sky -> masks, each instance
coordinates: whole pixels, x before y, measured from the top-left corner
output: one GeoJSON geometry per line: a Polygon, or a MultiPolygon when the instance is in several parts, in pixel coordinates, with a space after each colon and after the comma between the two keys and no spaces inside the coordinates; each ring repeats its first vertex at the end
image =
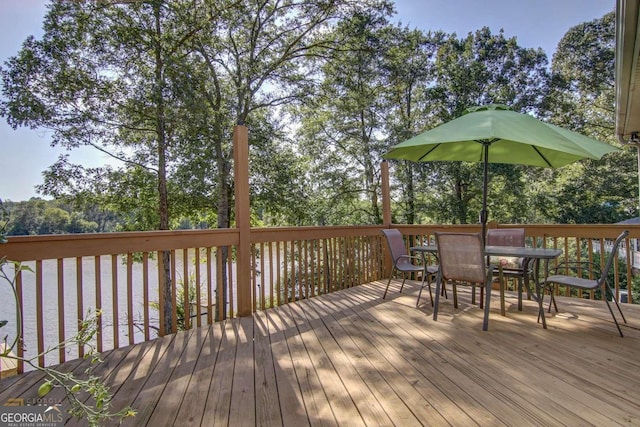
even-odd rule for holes
{"type": "MultiPolygon", "coordinates": [[[[460,38],[487,25],[495,35],[503,28],[506,37],[516,37],[519,45],[528,48],[543,48],[550,60],[560,39],[572,26],[601,17],[615,8],[615,0],[395,0],[397,14],[394,20],[410,27],[425,30],[442,30],[447,33],[456,33],[460,38]]],[[[106,155],[87,148],[70,151],[50,146],[50,134],[44,131],[21,128],[15,131],[0,118],[0,199],[16,201],[27,200],[32,197],[41,197],[35,190],[35,185],[42,183],[42,172],[55,162],[60,154],[70,153],[70,161],[92,167],[103,165],[109,160],[106,155]]],[[[48,2],[44,0],[0,0],[0,64],[18,53],[23,42],[30,34],[38,38],[42,36],[42,24],[48,2]]]]}

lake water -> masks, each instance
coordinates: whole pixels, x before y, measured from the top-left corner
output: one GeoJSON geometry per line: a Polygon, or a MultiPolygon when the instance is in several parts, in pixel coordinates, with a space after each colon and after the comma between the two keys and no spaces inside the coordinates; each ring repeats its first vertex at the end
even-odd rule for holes
{"type": "MultiPolygon", "coordinates": [[[[127,294],[127,268],[125,258],[118,257],[116,268],[117,272],[117,301],[118,319],[114,319],[111,256],[102,256],[100,262],[101,287],[100,292],[102,312],[102,331],[103,351],[114,347],[114,320],[119,324],[117,331],[120,346],[129,345],[127,294]]],[[[58,266],[56,260],[47,260],[42,262],[43,292],[44,341],[45,349],[55,345],[59,341],[58,306],[58,266]]],[[[23,309],[25,348],[25,357],[34,357],[38,354],[37,338],[36,281],[35,262],[24,263],[35,271],[23,271],[23,309]]],[[[77,301],[77,271],[75,259],[65,259],[63,273],[64,323],[65,337],[69,338],[77,333],[78,306],[77,301]]],[[[139,327],[134,328],[133,338],[135,343],[144,341],[143,323],[144,314],[143,268],[141,263],[134,263],[132,274],[132,316],[139,327]]],[[[0,320],[8,320],[8,324],[0,330],[0,338],[7,336],[7,342],[11,344],[16,334],[16,303],[11,288],[4,279],[0,279],[0,320]]],[[[82,313],[86,314],[90,310],[95,313],[96,304],[96,284],[95,262],[93,257],[87,257],[82,259],[82,313]]],[[[149,301],[158,302],[158,269],[156,260],[150,259],[148,269],[148,289],[149,301]]],[[[207,269],[204,263],[201,267],[201,300],[206,301],[207,269]]],[[[176,265],[176,281],[180,287],[183,282],[183,266],[181,254],[177,254],[176,265]]],[[[149,307],[149,322],[152,327],[158,328],[158,311],[149,307]]],[[[58,363],[58,351],[48,353],[45,359],[47,365],[58,363]]],[[[78,357],[77,345],[66,349],[66,359],[70,360],[78,357]]],[[[13,277],[13,268],[5,265],[4,270],[8,276],[13,277]]],[[[149,333],[152,338],[156,336],[155,329],[149,333]]],[[[235,276],[234,266],[231,273],[235,276]]]]}

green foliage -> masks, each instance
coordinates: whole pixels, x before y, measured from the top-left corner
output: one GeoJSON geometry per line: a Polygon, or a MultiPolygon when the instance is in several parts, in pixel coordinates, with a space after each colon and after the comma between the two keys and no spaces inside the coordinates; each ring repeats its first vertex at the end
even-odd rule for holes
{"type": "Polygon", "coordinates": [[[320,64],[319,72],[322,78],[315,87],[315,96],[307,98],[301,107],[295,112],[302,125],[299,129],[300,149],[308,158],[308,177],[312,184],[311,190],[314,200],[311,220],[318,224],[349,223],[381,223],[379,163],[386,147],[380,131],[384,128],[384,118],[387,114],[385,103],[388,82],[382,71],[382,59],[388,46],[385,42],[385,32],[388,25],[386,10],[372,9],[355,14],[337,25],[333,33],[334,39],[342,41],[340,49],[333,52],[330,59],[320,64]]]}
{"type": "Polygon", "coordinates": [[[98,231],[98,225],[95,221],[91,221],[91,212],[82,212],[74,210],[71,206],[57,200],[48,201],[32,197],[31,201],[15,202],[8,201],[3,203],[6,217],[5,234],[11,235],[63,234],[68,233],[86,233],[98,231]]]}
{"type": "MultiPolygon", "coordinates": [[[[250,186],[253,217],[265,226],[286,225],[302,225],[306,223],[308,202],[311,189],[307,182],[307,161],[303,156],[296,152],[294,144],[281,121],[277,121],[266,111],[256,111],[248,124],[251,130],[250,139],[250,166],[252,170],[250,178],[250,186]]],[[[252,218],[252,225],[256,223],[252,218]]]]}
{"type": "MultiPolygon", "coordinates": [[[[457,117],[469,106],[490,103],[500,103],[510,105],[513,109],[525,112],[536,111],[541,101],[546,80],[546,57],[542,51],[520,47],[514,38],[507,38],[502,32],[493,35],[487,27],[463,38],[440,35],[434,39],[438,49],[432,60],[433,73],[426,86],[423,129],[417,129],[414,133],[431,128],[457,117]]],[[[482,167],[480,163],[469,164],[458,162],[431,162],[415,165],[413,178],[402,174],[400,184],[403,191],[414,186],[414,207],[407,203],[407,213],[397,212],[409,220],[451,223],[468,223],[477,221],[481,207],[482,183],[482,167]]],[[[492,165],[489,170],[490,215],[491,221],[516,222],[525,217],[526,207],[522,202],[526,181],[522,174],[522,168],[512,165],[492,165]]]]}
{"type": "MultiPolygon", "coordinates": [[[[544,102],[548,117],[553,123],[615,145],[614,135],[615,111],[615,15],[612,11],[601,18],[575,26],[568,31],[562,39],[554,56],[548,94],[544,102]]],[[[585,160],[545,174],[534,179],[545,180],[537,187],[534,198],[542,208],[541,212],[547,221],[563,223],[614,223],[637,215],[638,182],[636,154],[632,149],[606,155],[601,161],[585,160]]]]}
{"type": "Polygon", "coordinates": [[[7,227],[9,223],[9,215],[7,210],[1,198],[0,201],[0,244],[4,244],[7,243],[7,227]]]}
{"type": "Polygon", "coordinates": [[[635,304],[640,304],[640,275],[637,275],[632,278],[632,301],[629,301],[635,304]]]}
{"type": "MultiPolygon", "coordinates": [[[[191,322],[195,322],[190,311],[185,311],[185,303],[186,301],[190,309],[190,310],[201,302],[197,300],[198,290],[199,289],[201,301],[207,300],[206,285],[202,283],[198,284],[195,279],[195,274],[190,274],[187,284],[188,288],[188,295],[185,296],[184,287],[184,279],[180,279],[176,281],[176,301],[177,323],[177,329],[180,331],[187,330],[185,320],[188,316],[191,322]]],[[[150,307],[158,311],[160,310],[160,304],[156,301],[150,301],[149,303],[150,307]]],[[[215,312],[213,317],[215,318],[215,312]]]]}

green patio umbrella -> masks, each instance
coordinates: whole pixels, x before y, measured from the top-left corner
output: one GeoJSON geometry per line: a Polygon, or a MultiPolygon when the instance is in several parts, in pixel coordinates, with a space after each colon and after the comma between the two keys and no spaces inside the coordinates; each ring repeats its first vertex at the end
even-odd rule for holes
{"type": "Polygon", "coordinates": [[[389,159],[399,159],[419,162],[436,161],[452,161],[483,162],[483,193],[481,217],[482,235],[486,235],[487,205],[488,163],[504,163],[556,168],[584,158],[600,159],[604,154],[620,150],[612,146],[569,130],[543,122],[529,115],[515,112],[503,105],[492,104],[467,109],[463,115],[394,146],[383,157],[389,159]]]}

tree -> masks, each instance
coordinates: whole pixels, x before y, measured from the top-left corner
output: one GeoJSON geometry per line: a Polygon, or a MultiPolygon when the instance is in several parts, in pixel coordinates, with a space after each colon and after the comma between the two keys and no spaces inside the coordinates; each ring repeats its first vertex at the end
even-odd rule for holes
{"type": "MultiPolygon", "coordinates": [[[[393,145],[409,139],[426,126],[430,114],[426,104],[427,84],[435,79],[435,58],[438,47],[442,44],[446,37],[442,32],[424,34],[422,31],[394,26],[389,26],[384,31],[385,48],[382,53],[382,69],[384,76],[386,90],[384,94],[388,110],[384,120],[389,144],[393,145]]],[[[416,180],[414,162],[399,162],[396,167],[396,173],[401,177],[399,181],[403,187],[402,193],[405,216],[404,222],[411,224],[416,222],[416,201],[422,199],[416,195],[414,184],[416,180]]]]}
{"type": "MultiPolygon", "coordinates": [[[[253,113],[266,108],[276,108],[301,96],[298,87],[306,71],[305,66],[308,57],[321,55],[328,49],[334,46],[335,41],[327,37],[328,29],[335,21],[347,16],[354,10],[375,6],[377,1],[355,2],[344,0],[326,2],[314,0],[300,1],[287,0],[278,2],[245,0],[235,1],[204,0],[193,4],[192,17],[204,11],[206,19],[195,19],[203,25],[193,38],[193,48],[188,57],[196,66],[202,78],[197,80],[199,97],[210,111],[205,126],[210,129],[207,145],[215,155],[217,183],[217,227],[229,227],[231,218],[232,185],[230,178],[232,151],[225,133],[224,123],[250,124],[254,122],[253,113]]],[[[223,300],[226,300],[227,281],[223,273],[221,285],[223,300]]],[[[222,248],[223,264],[228,256],[228,248],[222,248]]]]}
{"type": "MultiPolygon", "coordinates": [[[[173,65],[180,61],[174,54],[189,32],[177,25],[171,4],[160,0],[133,2],[125,5],[108,2],[53,2],[45,16],[43,40],[28,39],[17,56],[9,60],[7,69],[1,70],[5,100],[0,103],[0,112],[14,128],[18,126],[41,127],[53,130],[52,144],[72,148],[85,145],[94,147],[130,164],[153,172],[156,176],[157,206],[158,221],[154,228],[169,229],[170,222],[167,177],[173,126],[168,106],[172,91],[176,90],[167,80],[173,65]]],[[[163,254],[165,290],[165,331],[171,332],[171,283],[169,251],[163,254]]]]}
{"type": "Polygon", "coordinates": [[[286,124],[267,117],[269,113],[267,109],[254,112],[251,121],[251,136],[250,159],[252,172],[250,178],[250,185],[252,210],[261,224],[270,225],[307,225],[310,210],[311,188],[308,182],[308,160],[297,152],[295,143],[288,134],[286,124]]]}
{"type": "Polygon", "coordinates": [[[44,212],[43,220],[38,230],[38,234],[61,234],[67,231],[70,224],[71,218],[70,214],[62,209],[58,208],[47,208],[44,212]]]}
{"type": "Polygon", "coordinates": [[[314,195],[333,201],[330,208],[316,213],[316,222],[322,224],[339,220],[360,223],[378,223],[382,220],[379,199],[379,171],[377,165],[385,148],[380,132],[383,128],[385,84],[381,70],[381,58],[386,47],[383,41],[381,31],[387,24],[387,10],[371,10],[355,14],[335,28],[334,37],[343,41],[340,48],[333,51],[330,60],[322,64],[318,72],[317,95],[307,99],[298,112],[302,125],[299,130],[301,147],[310,159],[312,180],[315,184],[314,195]],[[340,211],[349,205],[347,217],[340,211]],[[339,216],[332,214],[331,210],[341,212],[339,216]]]}
{"type": "MultiPolygon", "coordinates": [[[[198,206],[205,206],[204,197],[210,196],[209,209],[215,206],[218,227],[230,227],[232,194],[230,129],[233,123],[249,123],[251,113],[266,108],[274,108],[299,96],[295,89],[305,71],[305,57],[321,55],[337,41],[328,37],[328,28],[355,10],[371,7],[390,7],[383,1],[353,2],[349,0],[263,1],[182,0],[178,1],[150,0],[137,2],[53,2],[46,17],[43,40],[28,39],[19,53],[1,71],[5,100],[0,101],[0,113],[13,127],[24,126],[45,128],[53,130],[52,144],[72,148],[88,144],[126,163],[128,171],[145,170],[156,178],[157,224],[154,228],[169,229],[172,224],[172,208],[178,211],[174,224],[191,205],[194,194],[199,194],[198,206]],[[190,171],[201,177],[215,176],[216,180],[206,179],[192,191],[183,191],[186,187],[170,184],[173,174],[184,182],[190,171]],[[214,188],[206,192],[207,183],[214,188]]],[[[169,253],[163,255],[165,290],[165,331],[171,330],[169,253]]]]}
{"type": "Polygon", "coordinates": [[[37,234],[43,219],[46,206],[46,202],[38,198],[33,198],[28,201],[18,202],[14,204],[5,203],[8,216],[6,235],[33,235],[37,234]]]}
{"type": "MultiPolygon", "coordinates": [[[[553,58],[549,93],[545,100],[545,106],[549,119],[556,124],[614,145],[615,99],[615,14],[611,12],[598,19],[575,26],[564,35],[553,58]]],[[[554,171],[545,171],[540,178],[548,184],[540,187],[536,197],[545,208],[544,213],[549,220],[562,223],[612,223],[637,215],[637,199],[631,194],[638,194],[635,158],[635,153],[625,150],[618,153],[609,154],[599,161],[584,160],[554,171]]]]}
{"type": "MultiPolygon", "coordinates": [[[[315,0],[299,1],[288,0],[279,2],[261,1],[208,1],[203,2],[207,11],[218,19],[208,21],[196,40],[195,49],[198,55],[193,59],[200,61],[206,77],[203,81],[207,83],[201,92],[205,95],[213,117],[229,112],[233,118],[233,123],[248,123],[253,112],[265,109],[274,109],[284,104],[294,102],[306,96],[305,76],[312,74],[310,58],[322,58],[330,51],[339,47],[341,41],[331,35],[330,27],[361,10],[390,10],[390,5],[385,1],[370,0],[362,2],[340,0],[327,2],[315,0]]],[[[225,181],[230,169],[229,148],[224,146],[221,138],[214,142],[216,155],[219,188],[218,195],[218,225],[227,227],[231,184],[225,181]]]]}
{"type": "MultiPolygon", "coordinates": [[[[488,28],[482,28],[462,39],[452,36],[446,38],[438,48],[435,64],[435,81],[424,82],[427,93],[427,107],[431,113],[427,118],[426,127],[431,128],[460,116],[464,110],[470,106],[494,103],[506,104],[516,111],[535,113],[540,105],[546,85],[546,57],[543,51],[523,48],[518,45],[516,38],[506,38],[502,31],[494,36],[488,28]]],[[[430,162],[419,167],[416,188],[421,194],[425,194],[421,220],[456,223],[467,223],[477,218],[481,209],[482,180],[481,163],[469,164],[458,162],[430,162]]],[[[527,206],[521,202],[525,180],[522,166],[492,165],[488,168],[491,178],[489,187],[492,197],[489,204],[490,218],[497,221],[515,222],[524,217],[527,206]]]]}
{"type": "Polygon", "coordinates": [[[62,234],[67,233],[84,233],[97,231],[98,224],[88,219],[85,212],[78,211],[58,200],[44,200],[37,198],[33,198],[28,201],[18,202],[2,202],[6,223],[2,230],[8,235],[62,234]]]}
{"type": "MultiPolygon", "coordinates": [[[[86,232],[81,230],[85,230],[102,232],[111,231],[115,228],[118,218],[115,208],[116,204],[111,204],[111,198],[106,190],[116,182],[116,176],[111,167],[95,168],[85,168],[80,165],[70,164],[68,154],[61,157],[43,173],[44,182],[36,187],[39,192],[53,197],[57,200],[68,204],[74,209],[82,212],[85,220],[92,222],[97,226],[74,228],[74,232],[86,232]]],[[[147,224],[143,229],[148,229],[158,223],[156,221],[152,224],[147,224]]],[[[117,202],[121,198],[114,198],[117,202]]]]}

